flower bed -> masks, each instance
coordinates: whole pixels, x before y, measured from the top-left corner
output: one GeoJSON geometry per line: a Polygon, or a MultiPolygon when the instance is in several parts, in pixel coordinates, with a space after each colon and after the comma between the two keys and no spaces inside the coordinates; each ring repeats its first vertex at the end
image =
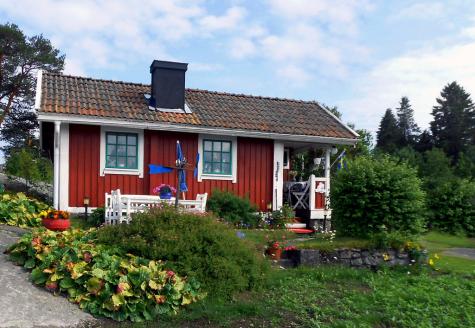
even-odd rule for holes
{"type": "Polygon", "coordinates": [[[129,319],[133,321],[151,320],[160,314],[174,314],[183,306],[201,299],[205,295],[199,291],[199,283],[192,279],[188,280],[165,268],[165,264],[158,261],[152,261],[128,254],[123,256],[114,248],[96,244],[94,228],[88,231],[70,230],[61,233],[39,229],[24,236],[7,250],[11,260],[31,270],[31,278],[34,283],[56,293],[67,293],[69,300],[79,305],[81,309],[95,315],[108,317],[119,321],[129,319]]]}
{"type": "Polygon", "coordinates": [[[13,194],[5,193],[0,195],[0,223],[4,223],[11,226],[28,227],[34,227],[41,226],[41,221],[40,214],[49,208],[48,205],[35,199],[27,197],[24,193],[19,193],[13,194]]]}

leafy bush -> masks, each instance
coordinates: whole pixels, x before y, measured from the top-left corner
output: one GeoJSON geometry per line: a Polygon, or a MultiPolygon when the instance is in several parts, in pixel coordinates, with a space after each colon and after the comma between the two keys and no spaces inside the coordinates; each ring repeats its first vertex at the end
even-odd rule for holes
{"type": "Polygon", "coordinates": [[[88,216],[87,221],[90,224],[97,227],[104,223],[105,211],[105,207],[99,207],[95,209],[94,209],[90,215],[88,216]]]}
{"type": "Polygon", "coordinates": [[[205,290],[214,295],[226,297],[235,292],[253,288],[260,285],[267,265],[252,245],[238,238],[235,231],[211,216],[182,212],[170,207],[165,207],[161,209],[155,209],[149,212],[135,215],[130,224],[110,226],[99,229],[98,234],[98,239],[101,243],[116,245],[126,252],[152,259],[166,261],[169,267],[180,274],[195,278],[202,283],[205,290]]]}
{"type": "Polygon", "coordinates": [[[5,193],[0,195],[0,223],[6,223],[7,225],[23,227],[30,227],[41,226],[41,222],[40,213],[48,209],[48,205],[32,198],[29,198],[23,193],[12,194],[5,193]]]}
{"type": "Polygon", "coordinates": [[[39,181],[42,181],[50,183],[53,179],[53,166],[50,160],[39,155],[37,151],[33,149],[22,148],[11,153],[5,164],[5,170],[7,174],[24,178],[28,184],[39,181]]]}
{"type": "Polygon", "coordinates": [[[455,178],[449,181],[439,181],[439,183],[431,183],[432,187],[427,190],[428,195],[427,200],[430,216],[430,224],[436,229],[452,233],[456,233],[463,232],[471,235],[475,235],[475,182],[455,178]]]}
{"type": "Polygon", "coordinates": [[[235,225],[243,225],[249,227],[256,227],[260,221],[259,217],[256,213],[258,209],[246,198],[242,198],[230,192],[217,190],[212,191],[213,192],[207,203],[207,210],[212,212],[220,218],[235,225]]]}
{"type": "Polygon", "coordinates": [[[84,310],[94,315],[104,316],[117,320],[125,320],[140,321],[153,319],[160,314],[174,314],[181,307],[196,301],[204,296],[198,292],[199,284],[193,280],[188,280],[177,275],[172,271],[166,271],[163,263],[148,260],[130,255],[120,256],[116,249],[96,244],[94,229],[87,232],[80,230],[71,230],[61,233],[41,229],[25,235],[21,238],[19,242],[10,247],[8,251],[12,260],[28,269],[32,270],[31,277],[34,283],[55,292],[67,292],[70,301],[78,304],[84,310]]]}
{"type": "Polygon", "coordinates": [[[417,178],[416,171],[405,164],[398,164],[387,157],[376,159],[361,157],[350,162],[347,168],[338,171],[332,183],[331,197],[332,207],[332,222],[339,235],[365,238],[384,231],[391,233],[397,231],[404,235],[408,236],[420,234],[424,229],[424,194],[421,188],[421,181],[417,178]]]}
{"type": "Polygon", "coordinates": [[[281,208],[280,210],[274,211],[272,213],[272,219],[271,224],[273,227],[280,228],[285,228],[285,224],[291,222],[291,221],[295,216],[295,212],[292,207],[287,204],[284,204],[281,208]]]}

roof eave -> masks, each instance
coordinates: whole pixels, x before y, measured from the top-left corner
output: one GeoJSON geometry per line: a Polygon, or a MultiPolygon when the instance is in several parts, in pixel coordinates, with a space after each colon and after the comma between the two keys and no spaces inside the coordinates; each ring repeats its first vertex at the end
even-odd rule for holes
{"type": "Polygon", "coordinates": [[[38,121],[56,121],[77,124],[102,125],[111,126],[119,126],[131,128],[154,130],[162,130],[180,132],[197,133],[234,136],[260,138],[287,141],[307,142],[334,145],[353,145],[357,143],[359,139],[305,135],[286,134],[248,130],[210,127],[168,123],[140,121],[124,119],[117,119],[103,118],[92,116],[63,114],[38,112],[38,121]]]}

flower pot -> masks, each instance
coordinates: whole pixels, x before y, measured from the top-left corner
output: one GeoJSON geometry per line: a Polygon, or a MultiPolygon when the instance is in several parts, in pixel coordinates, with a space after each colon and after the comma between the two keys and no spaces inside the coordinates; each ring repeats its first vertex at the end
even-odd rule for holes
{"type": "Polygon", "coordinates": [[[172,197],[172,193],[170,192],[166,193],[160,193],[160,198],[163,199],[171,199],[172,197]]]}
{"type": "Polygon", "coordinates": [[[50,230],[57,231],[62,231],[67,230],[70,226],[70,220],[68,219],[59,219],[43,218],[42,220],[43,226],[50,230]]]}
{"type": "Polygon", "coordinates": [[[271,258],[273,260],[280,260],[282,253],[282,248],[275,248],[271,247],[267,249],[267,253],[271,258]]]}

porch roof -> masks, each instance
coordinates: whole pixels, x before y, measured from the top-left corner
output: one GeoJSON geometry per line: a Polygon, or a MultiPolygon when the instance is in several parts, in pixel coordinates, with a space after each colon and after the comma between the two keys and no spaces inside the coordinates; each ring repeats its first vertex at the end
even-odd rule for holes
{"type": "Polygon", "coordinates": [[[237,130],[286,135],[313,136],[317,137],[346,139],[350,142],[355,142],[358,137],[355,133],[315,101],[305,101],[227,93],[195,89],[186,89],[185,93],[186,103],[193,113],[176,113],[153,111],[149,109],[145,95],[150,93],[151,85],[88,78],[43,72],[37,96],[39,98],[38,114],[56,114],[74,117],[87,117],[151,123],[168,123],[182,126],[237,130]]]}

